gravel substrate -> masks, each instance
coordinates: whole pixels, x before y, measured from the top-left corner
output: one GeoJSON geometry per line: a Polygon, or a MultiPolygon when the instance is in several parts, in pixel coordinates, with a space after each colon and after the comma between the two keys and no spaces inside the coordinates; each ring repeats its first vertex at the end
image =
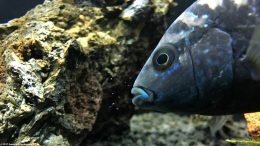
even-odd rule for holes
{"type": "Polygon", "coordinates": [[[220,131],[216,132],[215,136],[212,136],[210,130],[210,125],[215,125],[212,122],[212,117],[200,116],[182,116],[174,114],[148,113],[144,114],[136,115],[132,117],[130,125],[130,132],[124,134],[120,136],[111,136],[105,141],[95,143],[89,145],[94,146],[226,146],[233,145],[225,141],[225,139],[243,139],[248,138],[245,121],[243,119],[236,121],[232,119],[227,121],[220,131]]]}

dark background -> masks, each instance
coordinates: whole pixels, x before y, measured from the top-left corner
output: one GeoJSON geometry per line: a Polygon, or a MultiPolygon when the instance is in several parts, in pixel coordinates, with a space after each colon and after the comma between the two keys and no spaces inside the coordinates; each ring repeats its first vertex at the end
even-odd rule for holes
{"type": "MultiPolygon", "coordinates": [[[[21,17],[22,16],[29,10],[33,8],[37,5],[43,3],[44,0],[0,0],[0,23],[4,23],[7,22],[12,19],[21,17]]],[[[175,0],[175,2],[177,2],[179,6],[179,7],[175,12],[175,18],[173,15],[172,20],[169,21],[171,22],[181,13],[192,3],[197,0],[175,0]]]]}
{"type": "Polygon", "coordinates": [[[17,18],[24,15],[27,11],[33,8],[38,4],[43,3],[44,0],[0,0],[0,23],[4,23],[9,21],[10,20],[14,18],[17,18]]]}

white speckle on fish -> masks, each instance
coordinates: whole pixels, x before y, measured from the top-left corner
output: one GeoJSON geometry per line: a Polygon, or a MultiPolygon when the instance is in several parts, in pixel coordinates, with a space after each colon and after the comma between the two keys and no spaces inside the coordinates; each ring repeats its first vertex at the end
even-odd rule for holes
{"type": "Polygon", "coordinates": [[[180,19],[183,23],[187,24],[187,25],[192,27],[193,26],[201,26],[205,23],[207,18],[208,18],[208,15],[204,14],[206,15],[202,15],[200,18],[199,16],[194,14],[195,13],[189,12],[185,12],[187,13],[183,13],[183,15],[182,15],[176,20],[180,19]]]}
{"type": "Polygon", "coordinates": [[[214,9],[219,6],[222,6],[223,0],[217,0],[219,1],[213,0],[200,0],[200,2],[199,0],[197,4],[202,5],[208,5],[209,8],[214,9]]]}
{"type": "Polygon", "coordinates": [[[247,5],[248,1],[249,0],[233,0],[233,2],[237,5],[237,9],[238,8],[242,6],[247,5]]]}

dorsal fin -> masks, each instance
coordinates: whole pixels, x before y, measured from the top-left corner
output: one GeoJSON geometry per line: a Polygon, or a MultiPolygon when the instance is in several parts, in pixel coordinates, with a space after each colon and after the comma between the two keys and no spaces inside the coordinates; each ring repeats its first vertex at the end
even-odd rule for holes
{"type": "Polygon", "coordinates": [[[249,68],[251,75],[251,77],[255,80],[260,80],[260,24],[258,24],[255,28],[254,32],[250,41],[248,49],[246,55],[246,60],[248,64],[249,62],[249,68]]]}

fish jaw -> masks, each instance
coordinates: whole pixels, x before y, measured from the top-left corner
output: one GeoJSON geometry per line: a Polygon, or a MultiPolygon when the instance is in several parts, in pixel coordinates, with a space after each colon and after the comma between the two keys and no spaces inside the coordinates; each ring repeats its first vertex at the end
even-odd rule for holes
{"type": "Polygon", "coordinates": [[[155,97],[154,99],[154,96],[153,92],[147,89],[141,88],[143,87],[134,86],[131,90],[131,94],[135,95],[134,96],[133,100],[132,98],[132,103],[137,106],[140,107],[144,108],[150,106],[148,105],[153,105],[155,97]]]}

